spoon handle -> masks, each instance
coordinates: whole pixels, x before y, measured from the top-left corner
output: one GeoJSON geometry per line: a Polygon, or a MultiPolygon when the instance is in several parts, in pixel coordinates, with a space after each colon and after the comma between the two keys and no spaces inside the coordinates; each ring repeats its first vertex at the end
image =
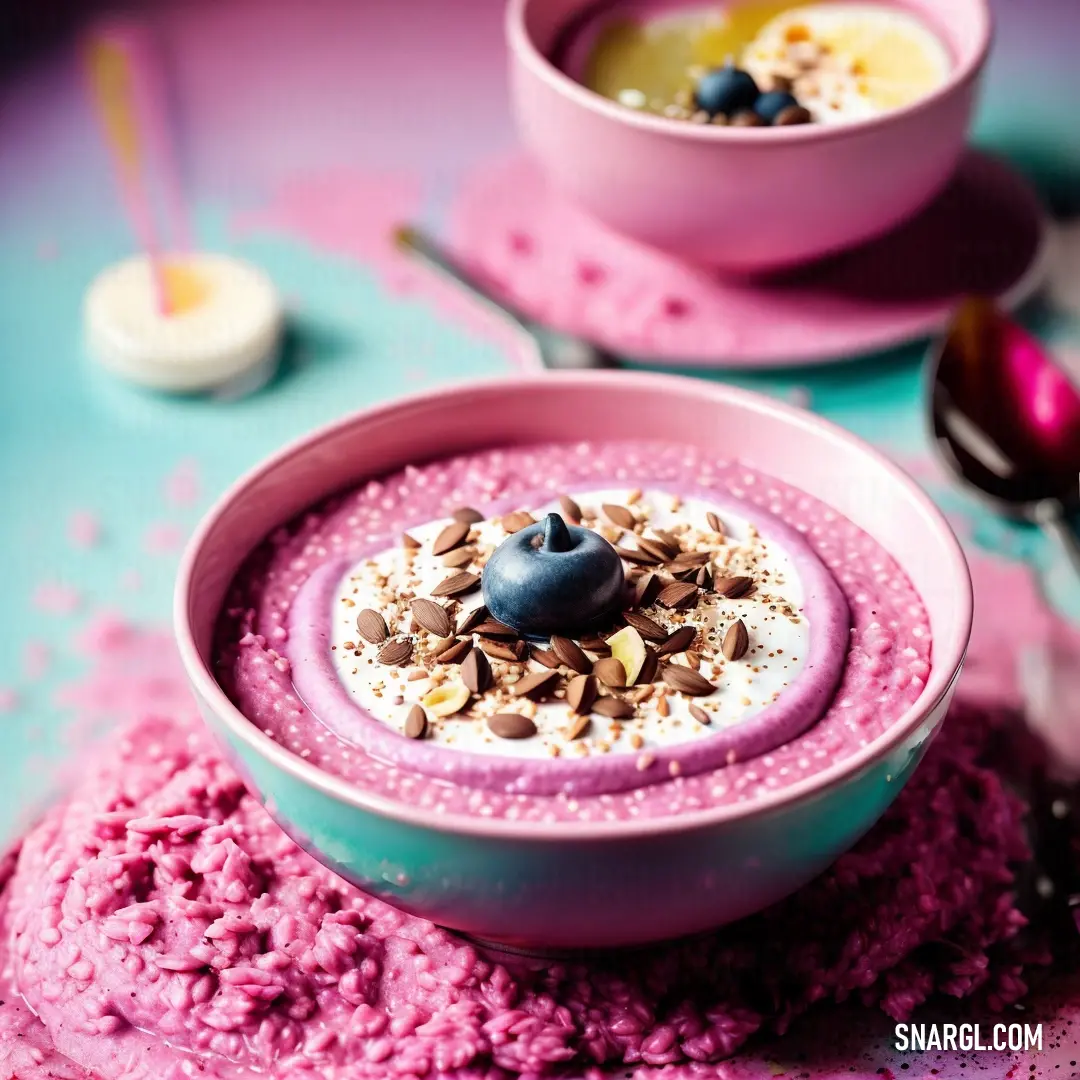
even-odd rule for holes
{"type": "Polygon", "coordinates": [[[529,322],[520,312],[496,299],[479,277],[467,268],[429,233],[412,226],[401,226],[395,231],[394,240],[399,249],[418,258],[430,268],[466,290],[476,299],[495,312],[532,336],[532,328],[529,322]]]}
{"type": "Polygon", "coordinates": [[[1056,540],[1066,555],[1075,572],[1080,576],[1080,533],[1077,522],[1064,504],[1056,500],[1047,500],[1039,504],[1036,515],[1037,521],[1041,528],[1056,540]]]}

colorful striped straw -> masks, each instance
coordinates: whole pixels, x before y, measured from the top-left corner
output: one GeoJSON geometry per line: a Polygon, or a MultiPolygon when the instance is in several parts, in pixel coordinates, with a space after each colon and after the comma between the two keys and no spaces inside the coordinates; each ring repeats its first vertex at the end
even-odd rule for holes
{"type": "Polygon", "coordinates": [[[191,249],[191,230],[168,130],[162,82],[150,35],[141,24],[115,21],[91,33],[84,48],[88,80],[107,145],[112,156],[123,205],[137,241],[149,260],[158,308],[165,315],[173,311],[163,259],[163,239],[156,220],[150,186],[155,176],[162,190],[172,249],[185,251],[191,249]]]}

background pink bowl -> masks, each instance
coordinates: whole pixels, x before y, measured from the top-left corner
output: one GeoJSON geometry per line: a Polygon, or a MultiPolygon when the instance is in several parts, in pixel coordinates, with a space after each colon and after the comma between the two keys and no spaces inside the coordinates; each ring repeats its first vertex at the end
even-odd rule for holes
{"type": "Polygon", "coordinates": [[[533,948],[620,946],[670,938],[721,925],[773,903],[811,879],[861,836],[895,798],[944,716],[966,648],[971,622],[971,584],[961,550],[938,509],[904,473],[861,441],[814,416],[754,394],[679,377],[630,373],[551,373],[468,384],[408,398],[348,417],[283,450],[231,488],[204,519],[185,555],[177,585],[175,619],[180,652],[202,713],[240,772],[290,835],[343,876],[403,909],[475,936],[533,948]],[[211,637],[227,587],[245,557],[275,528],[330,494],[407,465],[485,447],[630,436],[692,443],[714,456],[738,458],[810,493],[853,520],[891,553],[924,599],[933,635],[932,670],[920,700],[886,732],[860,751],[813,776],[748,804],[728,805],[656,820],[547,824],[426,812],[353,786],[291,754],[240,715],[212,675],[211,637]]]}
{"type": "Polygon", "coordinates": [[[941,88],[908,107],[850,125],[747,129],[707,127],[640,113],[592,93],[556,68],[548,58],[563,28],[593,6],[596,0],[510,0],[507,21],[512,96],[519,132],[552,183],[586,211],[623,234],[686,259],[737,272],[763,272],[806,262],[856,245],[887,232],[917,212],[943,188],[959,163],[973,111],[978,81],[990,48],[991,19],[986,0],[893,0],[926,20],[941,36],[956,60],[951,76],[941,88]]]}

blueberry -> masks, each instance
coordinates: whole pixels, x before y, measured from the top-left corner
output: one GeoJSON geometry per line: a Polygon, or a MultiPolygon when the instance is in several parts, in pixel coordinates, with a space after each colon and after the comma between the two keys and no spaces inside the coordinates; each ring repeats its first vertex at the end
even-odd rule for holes
{"type": "Polygon", "coordinates": [[[624,573],[621,559],[613,547],[596,532],[577,526],[568,526],[558,514],[551,513],[542,522],[516,532],[499,545],[486,564],[482,576],[483,599],[492,617],[526,636],[545,640],[553,634],[569,635],[595,626],[618,611],[624,593],[624,573]]]}
{"type": "Polygon", "coordinates": [[[754,110],[762,120],[769,124],[774,123],[779,114],[789,107],[798,107],[798,102],[792,94],[782,91],[772,91],[761,94],[754,106],[754,110]]]}
{"type": "Polygon", "coordinates": [[[741,111],[753,108],[761,94],[751,74],[729,65],[708,71],[698,82],[695,91],[695,100],[698,107],[713,116],[722,113],[730,116],[741,111]]]}

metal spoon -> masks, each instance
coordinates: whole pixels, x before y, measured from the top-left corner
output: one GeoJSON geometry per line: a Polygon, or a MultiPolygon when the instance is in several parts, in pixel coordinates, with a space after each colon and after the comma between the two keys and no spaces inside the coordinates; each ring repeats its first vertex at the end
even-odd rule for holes
{"type": "Polygon", "coordinates": [[[986,299],[970,299],[961,306],[942,341],[933,349],[928,411],[935,442],[948,468],[963,482],[1005,513],[1032,520],[1057,540],[1080,575],[1080,406],[1080,392],[1048,355],[1043,346],[986,299]]]}
{"type": "Polygon", "coordinates": [[[619,368],[624,366],[614,355],[583,339],[556,331],[543,326],[513,306],[496,299],[483,281],[429,234],[413,226],[403,226],[395,231],[395,242],[399,249],[418,258],[429,267],[466,290],[476,299],[511,323],[530,338],[544,367],[555,370],[619,368]]]}

